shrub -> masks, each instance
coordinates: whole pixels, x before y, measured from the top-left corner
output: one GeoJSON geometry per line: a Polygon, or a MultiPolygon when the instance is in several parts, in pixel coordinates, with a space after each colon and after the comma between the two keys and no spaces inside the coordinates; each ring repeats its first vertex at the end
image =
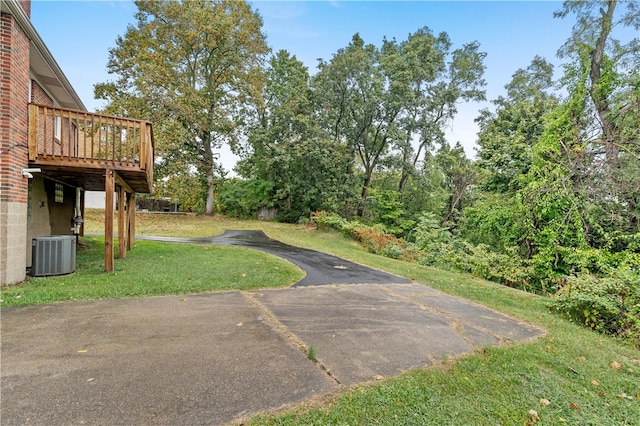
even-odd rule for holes
{"type": "Polygon", "coordinates": [[[325,211],[319,211],[311,213],[311,218],[312,222],[316,224],[317,228],[321,230],[326,230],[333,229],[342,232],[343,228],[347,221],[338,215],[334,213],[329,213],[325,211]]]}
{"type": "Polygon", "coordinates": [[[378,225],[373,226],[361,225],[354,227],[353,232],[355,235],[355,239],[373,253],[381,253],[386,246],[397,241],[395,236],[387,234],[382,226],[378,225]]]}
{"type": "Polygon", "coordinates": [[[636,346],[640,346],[640,274],[636,269],[613,270],[607,277],[598,277],[592,274],[584,273],[567,278],[566,283],[549,305],[552,310],[576,322],[587,326],[597,331],[631,340],[636,346]]]}
{"type": "Polygon", "coordinates": [[[521,260],[517,253],[517,248],[513,247],[508,249],[508,253],[501,253],[493,251],[485,244],[474,245],[463,241],[461,245],[465,250],[459,250],[455,260],[457,269],[468,272],[475,276],[509,286],[525,290],[532,290],[530,284],[530,269],[521,260]]]}
{"type": "Polygon", "coordinates": [[[383,248],[380,254],[387,257],[395,259],[399,259],[406,258],[405,251],[399,245],[395,244],[389,244],[383,248]]]}

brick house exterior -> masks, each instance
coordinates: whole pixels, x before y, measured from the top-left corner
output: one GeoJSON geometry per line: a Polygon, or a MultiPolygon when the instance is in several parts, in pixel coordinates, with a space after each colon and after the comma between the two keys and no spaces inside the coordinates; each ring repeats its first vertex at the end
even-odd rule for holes
{"type": "MultiPolygon", "coordinates": [[[[33,237],[51,235],[73,235],[73,218],[79,216],[83,207],[84,190],[105,190],[113,196],[114,192],[127,203],[131,199],[135,200],[135,192],[150,192],[152,186],[153,160],[153,137],[150,123],[104,116],[89,113],[33,26],[30,20],[30,0],[0,0],[0,285],[15,284],[25,280],[27,268],[31,267],[31,242],[33,237]],[[117,141],[95,140],[92,135],[102,130],[114,136],[114,128],[120,133],[120,149],[123,135],[139,134],[138,144],[125,146],[132,157],[128,159],[122,158],[91,157],[81,150],[114,148],[117,141]],[[24,175],[23,170],[29,168],[41,168],[41,172],[24,175]],[[84,145],[80,145],[79,137],[84,137],[84,145]]],[[[105,216],[105,263],[107,272],[113,264],[113,209],[108,207],[105,216]]],[[[130,240],[120,233],[123,228],[130,232],[131,218],[122,215],[127,224],[118,227],[120,240],[124,240],[127,246],[119,246],[118,257],[123,257],[130,246],[130,240]]]]}

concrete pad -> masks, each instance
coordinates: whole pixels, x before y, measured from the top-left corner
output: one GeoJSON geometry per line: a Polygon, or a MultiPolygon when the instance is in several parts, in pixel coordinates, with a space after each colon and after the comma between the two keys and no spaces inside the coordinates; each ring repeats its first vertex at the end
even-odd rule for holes
{"type": "MultiPolygon", "coordinates": [[[[333,374],[340,383],[348,385],[373,380],[378,376],[389,377],[410,369],[428,365],[435,361],[473,351],[473,346],[456,331],[454,322],[428,310],[420,309],[416,304],[391,294],[381,285],[344,285],[300,288],[296,291],[286,290],[275,290],[256,293],[256,300],[264,306],[293,334],[306,344],[314,347],[318,361],[333,374]]],[[[410,287],[422,287],[417,284],[410,287]]]]}
{"type": "Polygon", "coordinates": [[[2,424],[218,424],[227,422],[238,416],[295,403],[330,390],[336,385],[300,351],[289,344],[285,337],[264,320],[259,311],[238,292],[213,294],[70,303],[24,307],[3,307],[1,325],[2,339],[1,392],[2,424]]]}
{"type": "Polygon", "coordinates": [[[478,346],[493,345],[540,336],[544,331],[512,318],[418,284],[364,284],[360,285],[330,285],[246,292],[223,292],[197,295],[173,296],[2,308],[0,383],[2,425],[33,424],[51,425],[74,424],[223,424],[239,417],[296,403],[329,392],[341,384],[349,385],[394,375],[444,359],[471,352],[478,346]],[[298,345],[314,346],[317,360],[325,370],[308,360],[298,345]]]}
{"type": "Polygon", "coordinates": [[[401,295],[429,309],[462,322],[471,335],[476,334],[481,330],[504,342],[521,341],[540,336],[545,332],[541,329],[525,322],[495,311],[481,305],[452,296],[424,286],[397,286],[388,289],[395,294],[401,295]]]}

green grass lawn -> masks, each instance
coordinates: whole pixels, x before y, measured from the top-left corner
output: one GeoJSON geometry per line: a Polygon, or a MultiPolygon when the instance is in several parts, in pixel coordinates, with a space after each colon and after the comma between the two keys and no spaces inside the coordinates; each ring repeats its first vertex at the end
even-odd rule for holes
{"type": "MultiPolygon", "coordinates": [[[[617,339],[605,336],[571,323],[549,312],[547,299],[461,274],[453,273],[373,255],[336,233],[315,231],[310,227],[251,221],[241,221],[191,216],[138,215],[138,234],[178,236],[207,236],[219,234],[225,229],[262,229],[271,237],[290,244],[323,251],[403,276],[450,294],[466,298],[542,326],[548,331],[547,335],[534,341],[505,347],[484,348],[469,356],[444,362],[434,367],[412,371],[398,377],[346,389],[288,410],[253,418],[250,424],[295,425],[367,425],[371,424],[440,425],[640,425],[640,352],[617,339]]],[[[232,248],[161,243],[138,241],[126,259],[115,261],[116,273],[102,274],[103,254],[100,238],[92,237],[85,240],[88,246],[78,259],[78,271],[70,276],[30,280],[21,287],[11,288],[2,292],[2,305],[38,303],[57,300],[138,296],[148,294],[184,293],[239,288],[277,287],[290,284],[301,277],[300,271],[285,262],[263,253],[232,248]]],[[[100,215],[96,213],[88,225],[88,231],[100,232],[100,215]]]]}
{"type": "Polygon", "coordinates": [[[115,272],[104,274],[104,239],[100,237],[84,237],[77,251],[77,270],[74,274],[63,276],[29,278],[23,285],[4,288],[0,293],[1,305],[23,305],[73,300],[87,300],[204,292],[220,290],[247,290],[259,288],[288,286],[303,278],[305,273],[297,267],[281,259],[258,251],[229,247],[143,241],[137,241],[133,249],[127,253],[127,259],[115,259],[115,272]]]}

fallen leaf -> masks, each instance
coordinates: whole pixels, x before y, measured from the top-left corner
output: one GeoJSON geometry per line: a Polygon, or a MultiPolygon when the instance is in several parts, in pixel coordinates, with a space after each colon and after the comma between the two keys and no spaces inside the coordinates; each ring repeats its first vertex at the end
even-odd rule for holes
{"type": "Polygon", "coordinates": [[[595,379],[591,379],[591,383],[595,386],[600,386],[599,382],[595,379]]]}
{"type": "Polygon", "coordinates": [[[550,405],[550,401],[547,399],[546,398],[542,398],[541,400],[540,398],[540,403],[545,406],[550,405]]]}
{"type": "Polygon", "coordinates": [[[580,356],[576,358],[579,359],[577,360],[584,362],[586,361],[586,358],[584,356],[580,356]]]}
{"type": "Polygon", "coordinates": [[[562,417],[561,418],[560,416],[559,421],[564,423],[567,422],[567,419],[566,419],[562,417]]]}
{"type": "Polygon", "coordinates": [[[186,298],[182,298],[181,301],[183,302],[187,300],[186,298]]]}
{"type": "Polygon", "coordinates": [[[639,393],[636,395],[639,400],[640,398],[640,393],[639,393]]]}
{"type": "Polygon", "coordinates": [[[582,410],[581,409],[578,405],[572,402],[570,403],[570,407],[578,411],[582,410]]]}
{"type": "Polygon", "coordinates": [[[600,391],[599,390],[598,394],[600,397],[604,397],[605,396],[604,392],[600,391]]]}
{"type": "Polygon", "coordinates": [[[244,272],[242,275],[243,278],[247,276],[246,272],[245,274],[244,272]]]}
{"type": "Polygon", "coordinates": [[[384,380],[384,377],[381,375],[376,375],[375,374],[374,379],[378,381],[383,380],[384,380]]]}
{"type": "Polygon", "coordinates": [[[612,361],[610,364],[610,368],[617,370],[620,370],[621,368],[621,364],[616,361],[612,361]]]}
{"type": "Polygon", "coordinates": [[[632,397],[627,395],[626,393],[623,393],[616,396],[620,399],[627,399],[631,400],[633,399],[632,397]]]}
{"type": "Polygon", "coordinates": [[[536,410],[530,409],[528,413],[531,418],[531,421],[534,423],[540,419],[536,410]]]}

